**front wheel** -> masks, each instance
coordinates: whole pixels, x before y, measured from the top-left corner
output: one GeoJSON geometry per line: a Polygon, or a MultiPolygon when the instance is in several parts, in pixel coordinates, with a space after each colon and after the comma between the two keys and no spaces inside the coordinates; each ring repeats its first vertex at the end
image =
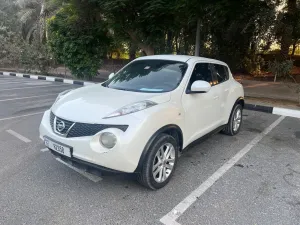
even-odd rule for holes
{"type": "Polygon", "coordinates": [[[143,168],[141,173],[138,177],[139,182],[146,187],[155,190],[164,187],[168,183],[172,176],[174,172],[177,163],[178,155],[178,144],[176,140],[171,136],[167,134],[160,134],[154,141],[152,146],[148,149],[148,153],[144,163],[143,168]]]}
{"type": "Polygon", "coordinates": [[[236,105],[235,105],[230,116],[228,123],[223,130],[223,134],[224,133],[228,135],[233,136],[237,134],[240,130],[242,123],[243,117],[242,113],[243,109],[242,105],[238,104],[236,105]]]}

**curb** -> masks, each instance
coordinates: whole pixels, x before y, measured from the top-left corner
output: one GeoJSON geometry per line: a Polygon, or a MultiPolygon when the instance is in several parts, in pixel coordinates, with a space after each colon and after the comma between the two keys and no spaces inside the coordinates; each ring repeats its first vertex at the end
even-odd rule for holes
{"type": "Polygon", "coordinates": [[[95,84],[97,83],[91,82],[90,82],[75,80],[67,79],[55,77],[46,76],[36,75],[32,75],[19,73],[5,72],[0,72],[0,75],[7,76],[20,77],[32,79],[43,80],[55,82],[65,83],[70,84],[86,86],[89,85],[95,84]]]}
{"type": "Polygon", "coordinates": [[[292,117],[299,118],[300,118],[300,110],[296,110],[284,108],[275,107],[267,106],[258,105],[250,104],[245,104],[245,107],[243,107],[247,110],[257,111],[266,113],[279,115],[292,117]]]}
{"type": "MultiPolygon", "coordinates": [[[[89,85],[96,84],[95,82],[90,82],[75,80],[61,78],[44,76],[37,75],[33,75],[18,73],[4,72],[0,72],[0,75],[7,76],[21,77],[25,78],[43,80],[55,82],[59,82],[63,83],[79,85],[85,86],[89,85]]],[[[245,109],[248,110],[257,111],[266,113],[279,115],[293,117],[300,118],[300,110],[295,110],[284,108],[275,107],[259,105],[249,104],[245,104],[245,109]]]]}

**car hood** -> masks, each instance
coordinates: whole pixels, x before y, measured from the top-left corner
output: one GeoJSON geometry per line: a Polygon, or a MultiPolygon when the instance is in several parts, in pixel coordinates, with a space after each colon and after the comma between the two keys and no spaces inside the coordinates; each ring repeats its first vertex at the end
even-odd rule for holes
{"type": "Polygon", "coordinates": [[[69,92],[65,95],[53,105],[51,109],[56,116],[72,121],[78,122],[89,123],[96,123],[115,111],[127,105],[145,100],[150,100],[159,104],[167,102],[170,100],[170,93],[151,93],[133,92],[114,89],[104,87],[100,84],[96,84],[85,87],[79,88],[69,92]]]}

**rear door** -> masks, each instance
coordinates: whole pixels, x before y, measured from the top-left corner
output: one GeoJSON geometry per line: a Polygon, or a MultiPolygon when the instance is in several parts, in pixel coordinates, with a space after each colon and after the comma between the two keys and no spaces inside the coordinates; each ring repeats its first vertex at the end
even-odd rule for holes
{"type": "Polygon", "coordinates": [[[220,120],[223,121],[225,120],[225,116],[226,104],[228,104],[228,100],[230,92],[229,72],[229,70],[227,66],[219,64],[214,63],[210,65],[212,65],[213,69],[214,84],[217,88],[218,87],[219,94],[220,100],[219,98],[220,108],[220,120]]]}

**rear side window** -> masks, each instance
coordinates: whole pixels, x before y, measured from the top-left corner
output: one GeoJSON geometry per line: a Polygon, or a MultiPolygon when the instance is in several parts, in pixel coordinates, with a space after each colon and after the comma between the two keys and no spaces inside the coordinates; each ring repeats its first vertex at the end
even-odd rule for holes
{"type": "Polygon", "coordinates": [[[217,82],[217,83],[221,83],[227,81],[229,78],[229,72],[227,67],[222,65],[217,64],[213,64],[214,68],[214,72],[215,78],[217,82]]]}

